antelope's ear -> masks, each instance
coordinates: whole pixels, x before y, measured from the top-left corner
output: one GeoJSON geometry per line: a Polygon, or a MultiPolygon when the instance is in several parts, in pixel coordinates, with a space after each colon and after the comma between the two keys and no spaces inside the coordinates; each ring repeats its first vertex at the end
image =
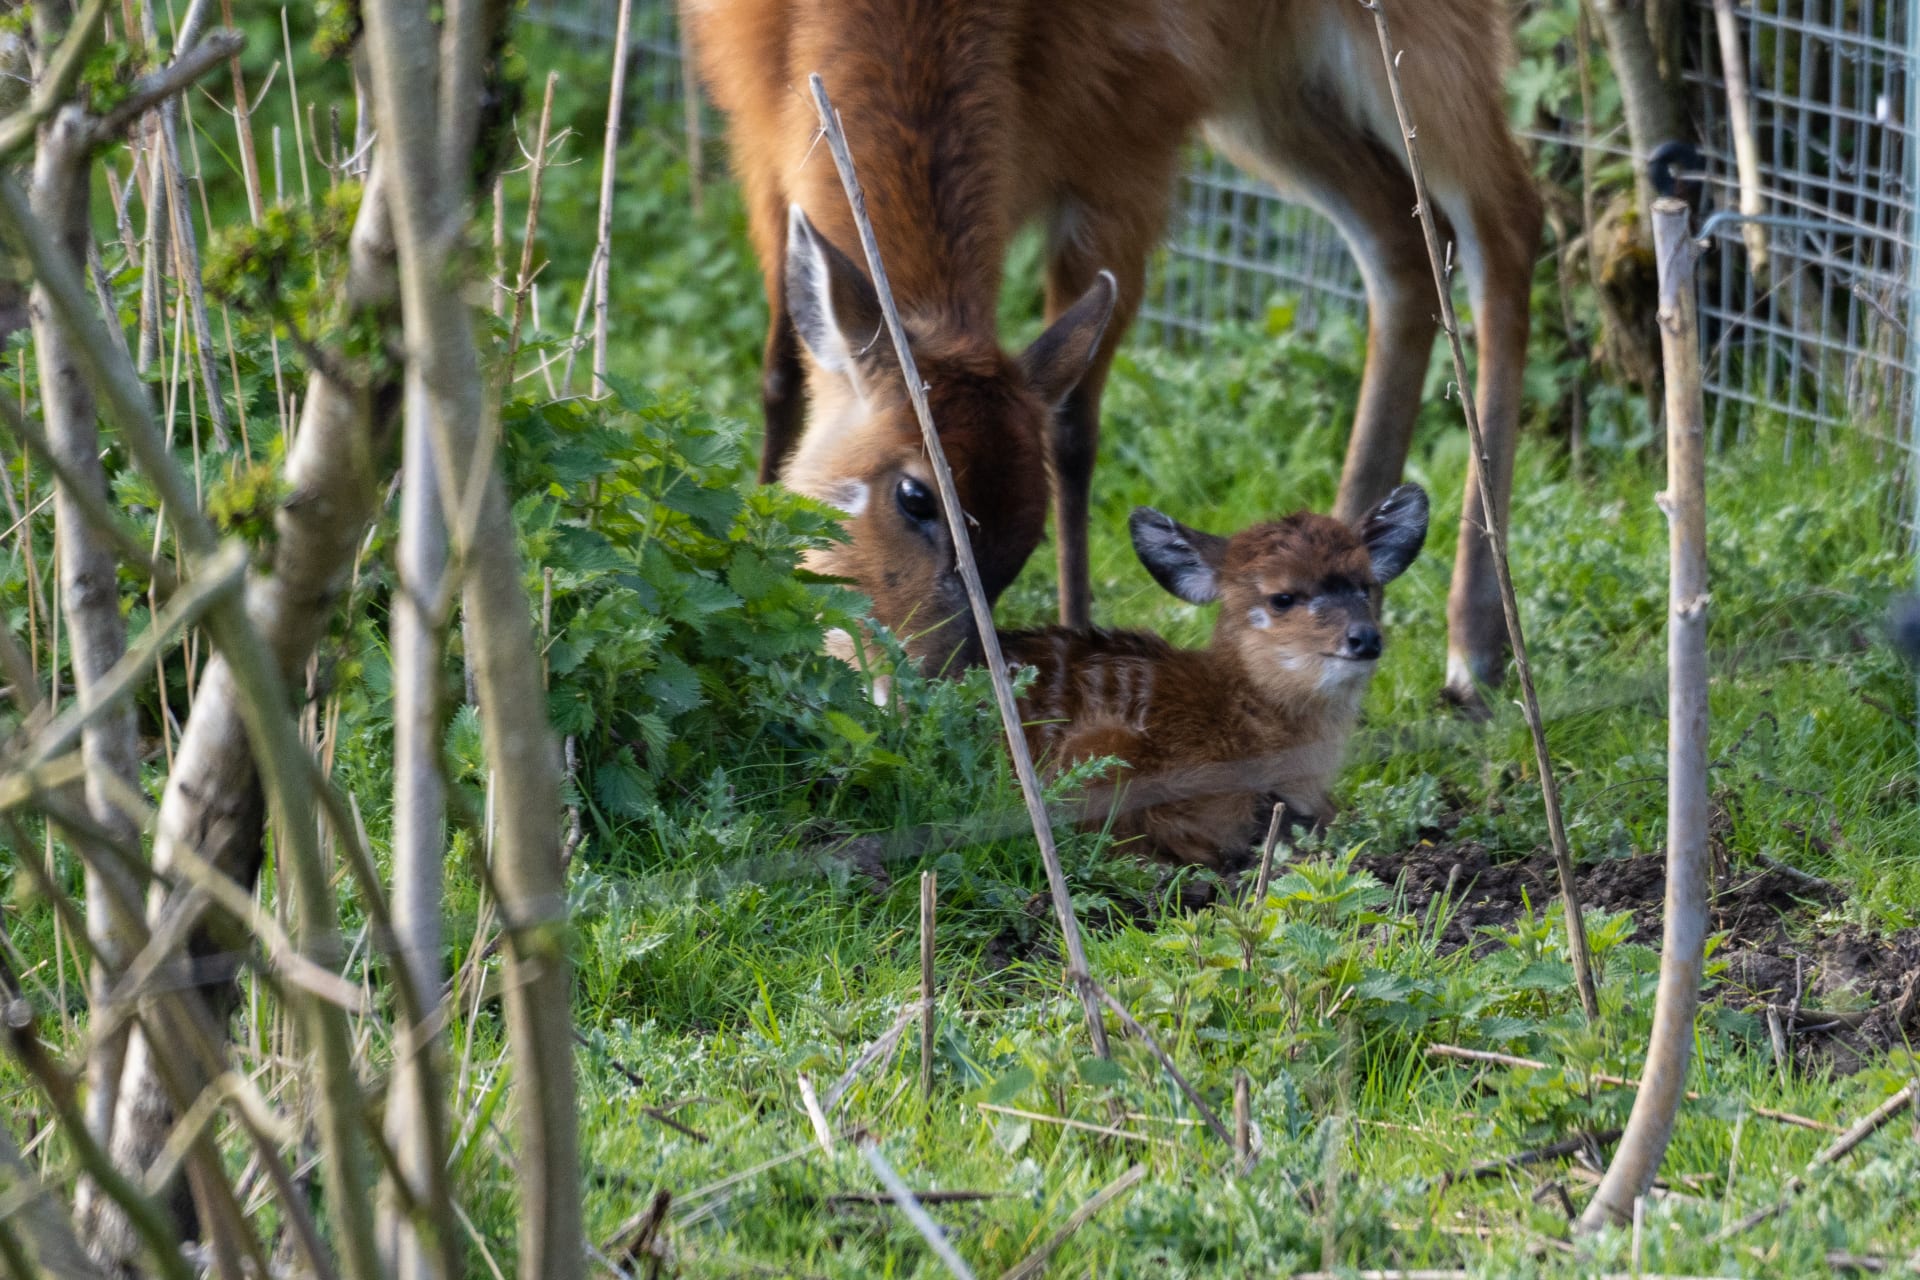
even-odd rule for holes
{"type": "Polygon", "coordinates": [[[1151,507],[1138,507],[1131,514],[1128,525],[1137,555],[1154,579],[1173,595],[1191,604],[1203,604],[1219,599],[1220,575],[1228,540],[1183,525],[1151,507]]]}
{"type": "Polygon", "coordinates": [[[785,306],[797,332],[822,370],[844,374],[857,383],[873,376],[892,360],[877,294],[865,273],[817,230],[797,203],[790,205],[785,258],[785,306]]]}
{"type": "Polygon", "coordinates": [[[1370,555],[1372,572],[1377,583],[1384,585],[1401,574],[1419,555],[1427,535],[1429,519],[1429,500],[1425,491],[1416,484],[1402,484],[1382,499],[1360,522],[1359,533],[1370,555]]]}
{"type": "Polygon", "coordinates": [[[1117,284],[1112,272],[1102,270],[1088,290],[1041,334],[1019,358],[1029,385],[1049,406],[1057,407],[1081,381],[1098,350],[1117,301],[1117,284]]]}

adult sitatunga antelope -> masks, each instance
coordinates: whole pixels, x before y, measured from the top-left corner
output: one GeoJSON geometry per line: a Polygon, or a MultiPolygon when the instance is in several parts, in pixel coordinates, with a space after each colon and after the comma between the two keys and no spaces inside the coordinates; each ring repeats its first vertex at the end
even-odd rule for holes
{"type": "Polygon", "coordinates": [[[1191,604],[1220,603],[1210,648],[1179,650],[1152,633],[1057,628],[1001,634],[1008,661],[1037,668],[1020,705],[1028,745],[1047,773],[1099,757],[1116,756],[1128,766],[1112,781],[1091,788],[1080,804],[1084,822],[1096,826],[1111,822],[1115,837],[1160,858],[1225,870],[1229,857],[1244,853],[1268,807],[1282,800],[1296,821],[1322,823],[1332,814],[1328,795],[1383,645],[1376,609],[1380,589],[1418,556],[1428,528],[1428,496],[1410,483],[1395,489],[1356,525],[1306,512],[1250,528],[1228,538],[1193,530],[1151,508],[1136,508],[1129,523],[1136,553],[1162,587],[1191,604]]]}
{"type": "MultiPolygon", "coordinates": [[[[761,473],[846,508],[852,542],[823,557],[822,568],[853,578],[873,599],[878,619],[913,636],[908,649],[928,663],[971,658],[973,637],[916,429],[865,273],[841,253],[859,242],[804,84],[820,72],[844,121],[880,246],[956,477],[987,591],[998,595],[1041,538],[1051,473],[1064,624],[1089,624],[1087,514],[1103,384],[1115,349],[1142,298],[1145,259],[1162,233],[1183,142],[1194,132],[1338,224],[1361,266],[1369,300],[1369,349],[1335,516],[1352,522],[1401,477],[1436,326],[1432,278],[1372,18],[1358,0],[682,0],[707,85],[730,119],[730,140],[771,305],[763,384],[767,433],[761,473]],[[999,347],[994,322],[1008,243],[1018,227],[1037,219],[1048,231],[1045,289],[1049,329],[1019,358],[999,347]]],[[[1540,211],[1523,157],[1505,122],[1501,86],[1509,34],[1500,0],[1404,0],[1393,15],[1406,54],[1399,69],[1433,195],[1468,281],[1481,354],[1476,392],[1501,511],[1510,486],[1540,211]]],[[[1471,704],[1504,667],[1505,632],[1475,478],[1469,475],[1449,605],[1448,693],[1471,704]]]]}

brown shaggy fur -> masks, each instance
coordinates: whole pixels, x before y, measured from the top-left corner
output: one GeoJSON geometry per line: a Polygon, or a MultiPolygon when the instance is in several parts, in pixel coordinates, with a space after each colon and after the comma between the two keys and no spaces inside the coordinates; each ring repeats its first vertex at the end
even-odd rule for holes
{"type": "MultiPolygon", "coordinates": [[[[1091,787],[1082,802],[1081,821],[1095,828],[1111,820],[1116,837],[1155,857],[1224,870],[1235,855],[1243,855],[1275,802],[1284,800],[1296,818],[1322,822],[1331,814],[1329,792],[1375,666],[1379,643],[1376,615],[1380,578],[1364,534],[1326,515],[1298,514],[1220,540],[1197,534],[1215,567],[1220,608],[1210,647],[1184,651],[1149,633],[1055,628],[1002,634],[1007,661],[1037,669],[1020,705],[1029,747],[1050,776],[1080,762],[1113,755],[1126,763],[1114,780],[1091,787]],[[1372,647],[1353,658],[1351,636],[1371,633],[1372,647]]],[[[1420,494],[1411,551],[1384,573],[1389,577],[1409,562],[1426,530],[1425,497],[1420,494]]]]}
{"type": "MultiPolygon", "coordinates": [[[[768,430],[762,472],[827,499],[856,482],[871,502],[849,525],[853,545],[822,557],[819,568],[856,578],[885,624],[910,630],[952,615],[951,547],[895,513],[886,496],[924,460],[902,393],[876,369],[852,380],[809,361],[803,401],[801,342],[787,299],[789,205],[798,205],[827,243],[856,252],[854,226],[805,89],[808,73],[820,72],[844,121],[891,282],[914,337],[991,591],[1009,582],[1041,537],[1051,461],[1064,623],[1088,624],[1087,509],[1102,389],[1111,358],[1141,300],[1146,259],[1162,233],[1183,143],[1198,129],[1240,161],[1334,218],[1354,249],[1368,284],[1369,352],[1336,515],[1352,520],[1399,479],[1435,330],[1431,278],[1370,14],[1350,0],[682,0],[707,87],[731,118],[729,137],[772,307],[763,387],[768,430]],[[1111,317],[1084,315],[1072,338],[1093,344],[1078,385],[1037,387],[1029,362],[1002,355],[994,327],[1002,272],[1012,234],[1030,220],[1047,228],[1046,313],[1060,324],[1109,269],[1118,283],[1111,317]],[[814,409],[800,457],[793,460],[806,400],[814,409]]],[[[1523,156],[1505,122],[1500,86],[1509,39],[1501,0],[1419,0],[1394,10],[1402,74],[1436,204],[1451,228],[1472,297],[1481,351],[1477,393],[1498,495],[1509,488],[1540,213],[1523,156]]],[[[1506,637],[1471,476],[1449,608],[1449,689],[1463,698],[1501,673],[1506,637]]],[[[939,627],[908,647],[931,661],[964,655],[965,628],[939,627]]]]}

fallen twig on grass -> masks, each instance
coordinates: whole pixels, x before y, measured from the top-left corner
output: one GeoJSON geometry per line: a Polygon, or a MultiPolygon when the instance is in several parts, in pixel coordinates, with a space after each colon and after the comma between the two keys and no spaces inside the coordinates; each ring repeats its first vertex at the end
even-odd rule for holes
{"type": "Polygon", "coordinates": [[[1020,1262],[1003,1274],[1000,1280],[1027,1280],[1040,1275],[1048,1260],[1089,1220],[1103,1208],[1142,1180],[1147,1172],[1144,1165],[1136,1163],[1099,1191],[1073,1213],[1058,1231],[1020,1262]]]}
{"type": "MultiPolygon", "coordinates": [[[[702,1144],[711,1143],[711,1138],[699,1130],[675,1118],[667,1108],[644,1104],[639,1108],[643,1113],[682,1134],[702,1144]]],[[[612,1068],[636,1088],[646,1088],[646,1080],[611,1053],[602,1053],[612,1068]]],[[[584,1048],[593,1049],[595,1045],[585,1034],[576,1029],[574,1035],[576,1042],[584,1048]]]]}
{"type": "Polygon", "coordinates": [[[1584,1151],[1598,1151],[1600,1147],[1618,1140],[1621,1130],[1617,1128],[1595,1131],[1583,1131],[1571,1137],[1495,1160],[1477,1164],[1463,1174],[1449,1174],[1442,1180],[1446,1183],[1492,1178],[1526,1166],[1580,1154],[1584,1151]]]}
{"type": "Polygon", "coordinates": [[[827,1115],[834,1112],[845,1095],[860,1074],[875,1062],[892,1050],[909,1024],[922,1014],[922,1005],[916,1001],[904,1005],[887,1031],[873,1041],[848,1067],[819,1100],[827,1115]]]}
{"type": "Polygon", "coordinates": [[[1890,1121],[1905,1112],[1913,1105],[1920,1082],[1909,1082],[1814,1157],[1804,1172],[1791,1178],[1773,1203],[1755,1210],[1734,1223],[1722,1228],[1709,1238],[1709,1243],[1720,1243],[1766,1221],[1783,1210],[1788,1200],[1805,1186],[1805,1178],[1816,1170],[1843,1158],[1890,1121]]]}
{"type": "MultiPolygon", "coordinates": [[[[1437,1043],[1426,1046],[1428,1055],[1465,1061],[1527,1069],[1542,1070],[1551,1068],[1554,1064],[1539,1060],[1445,1044],[1437,1043]]],[[[1842,1133],[1842,1127],[1795,1114],[1748,1103],[1745,1108],[1753,1115],[1785,1124],[1821,1132],[1842,1133]]],[[[1589,1072],[1586,1077],[1595,1083],[1613,1087],[1637,1089],[1640,1081],[1607,1073],[1589,1072]]],[[[1689,1091],[1684,1095],[1688,1101],[1700,1101],[1702,1096],[1696,1091],[1689,1091]]]]}
{"type": "Polygon", "coordinates": [[[824,1154],[831,1158],[836,1153],[832,1129],[809,1078],[803,1070],[797,1075],[802,1104],[813,1128],[815,1136],[824,1154]]]}
{"type": "MultiPolygon", "coordinates": [[[[1007,1197],[1010,1192],[955,1189],[949,1190],[936,1189],[916,1190],[911,1193],[920,1203],[933,1205],[972,1203],[1007,1197]]],[[[843,1192],[831,1195],[825,1200],[828,1205],[863,1205],[894,1204],[893,1197],[887,1192],[843,1192]]]]}
{"type": "Polygon", "coordinates": [[[897,1173],[881,1154],[876,1143],[869,1140],[859,1143],[860,1152],[900,1209],[947,1268],[959,1280],[974,1280],[972,1272],[897,1173]]]}
{"type": "Polygon", "coordinates": [[[982,1111],[1071,1128],[1120,1139],[1165,1145],[1172,1145],[1171,1141],[1135,1132],[1059,1116],[1050,1115],[984,1102],[978,1102],[974,1105],[982,1111]]]}

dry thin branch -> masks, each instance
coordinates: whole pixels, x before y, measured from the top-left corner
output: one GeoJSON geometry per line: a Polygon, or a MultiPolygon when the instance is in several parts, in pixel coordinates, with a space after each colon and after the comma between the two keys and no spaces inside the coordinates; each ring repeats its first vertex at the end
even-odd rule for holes
{"type": "MultiPolygon", "coordinates": [[[[557,749],[547,717],[540,668],[503,479],[483,441],[483,383],[468,306],[446,282],[460,252],[466,193],[442,170],[465,165],[466,154],[441,155],[434,94],[444,75],[459,84],[469,73],[443,64],[424,0],[380,0],[365,7],[372,94],[382,142],[396,168],[417,178],[394,186],[393,205],[410,370],[416,370],[430,403],[441,490],[473,633],[478,691],[498,824],[492,872],[507,933],[504,1003],[519,1099],[520,1271],[526,1279],[573,1280],[584,1267],[569,971],[565,942],[566,901],[556,819],[561,809],[557,749]],[[454,462],[488,457],[473,483],[462,485],[454,462]]],[[[453,45],[475,55],[491,40],[468,37],[453,45]]],[[[456,6],[463,21],[480,23],[487,16],[474,6],[456,6]]]]}
{"type": "MultiPolygon", "coordinates": [[[[1548,1070],[1553,1064],[1539,1060],[1445,1044],[1428,1044],[1426,1051],[1429,1056],[1537,1070],[1548,1070]]],[[[1797,1127],[1815,1131],[1840,1133],[1840,1127],[1788,1112],[1748,1104],[1744,1110],[1756,1116],[1797,1127]]],[[[1586,1078],[1597,1085],[1635,1089],[1640,1087],[1639,1081],[1611,1074],[1587,1073],[1586,1078]]],[[[1684,1096],[1691,1101],[1699,1101],[1702,1095],[1691,1090],[1684,1096]]]]}
{"type": "Polygon", "coordinates": [[[1653,208],[1666,393],[1668,484],[1656,500],[1668,516],[1670,529],[1669,695],[1667,864],[1663,942],[1652,1029],[1641,1082],[1623,1138],[1578,1227],[1584,1232],[1627,1219],[1653,1183],[1677,1119],[1690,1058],[1709,918],[1707,582],[1705,484],[1705,422],[1689,211],[1685,201],[1662,197],[1653,208]]]}
{"type": "Polygon", "coordinates": [[[821,1101],[827,1112],[834,1111],[860,1074],[886,1054],[896,1045],[907,1026],[923,1013],[923,1006],[917,1002],[904,1005],[889,1029],[867,1046],[826,1092],[821,1101]]]}
{"type": "Polygon", "coordinates": [[[879,1151],[877,1144],[869,1140],[860,1143],[859,1150],[899,1208],[956,1280],[973,1280],[973,1273],[894,1169],[879,1151]]]}
{"type": "MultiPolygon", "coordinates": [[[[88,520],[88,508],[106,502],[109,491],[96,424],[96,399],[82,372],[84,336],[58,312],[43,281],[33,289],[33,332],[49,455],[59,463],[54,514],[61,604],[65,617],[75,686],[82,703],[98,706],[81,735],[88,776],[85,788],[89,813],[122,844],[137,839],[137,829],[106,797],[108,778],[137,785],[139,752],[133,703],[108,691],[107,677],[126,652],[126,624],[121,612],[114,544],[88,520]]],[[[45,247],[77,278],[83,270],[91,235],[89,220],[91,144],[86,113],[72,106],[60,108],[43,130],[33,163],[33,213],[55,239],[45,247]]],[[[104,993],[108,972],[124,961],[129,920],[119,904],[137,901],[137,890],[113,870],[88,867],[85,890],[87,937],[99,960],[90,976],[89,995],[95,1009],[104,993]]],[[[88,1061],[87,1123],[93,1140],[109,1144],[127,1040],[122,1034],[100,1041],[88,1061]]]]}
{"type": "Polygon", "coordinates": [[[1119,1000],[1089,977],[1082,979],[1092,991],[1093,997],[1105,1003],[1121,1021],[1123,1025],[1147,1046],[1176,1085],[1183,1092],[1216,1137],[1231,1150],[1234,1146],[1233,1138],[1216,1113],[1197,1090],[1178,1069],[1170,1056],[1133,1016],[1119,1000]]]}
{"type": "MultiPolygon", "coordinates": [[[[303,747],[291,716],[282,674],[242,605],[230,598],[216,602],[207,614],[206,629],[230,669],[241,723],[274,811],[283,866],[294,889],[300,950],[321,968],[335,969],[341,956],[331,894],[318,853],[303,747]]],[[[91,310],[75,267],[56,250],[52,236],[27,207],[13,178],[0,174],[0,228],[24,251],[49,307],[78,338],[81,370],[105,398],[129,451],[166,504],[182,551],[197,566],[217,549],[216,537],[155,425],[145,389],[126,357],[106,339],[102,322],[91,310]]],[[[352,1043],[343,1012],[328,1001],[308,998],[298,1001],[309,1042],[317,1057],[321,1145],[336,1191],[327,1199],[352,1280],[377,1276],[367,1202],[365,1153],[360,1144],[365,1118],[351,1059],[352,1043]]]]}
{"type": "Polygon", "coordinates": [[[1119,1139],[1166,1145],[1166,1140],[1127,1130],[985,1102],[975,1102],[976,1109],[991,1113],[1010,1116],[1098,1134],[1119,1139]]]}
{"type": "Polygon", "coordinates": [[[920,1048],[920,1092],[923,1102],[931,1098],[932,1088],[935,1006],[935,917],[937,893],[937,871],[922,871],[920,890],[921,965],[920,1048]]]}
{"type": "Polygon", "coordinates": [[[614,61],[609,91],[600,190],[594,273],[592,277],[594,317],[593,362],[593,397],[607,396],[608,351],[613,199],[629,57],[629,36],[633,0],[620,0],[616,25],[614,61]]]}
{"type": "Polygon", "coordinates": [[[820,123],[851,205],[869,271],[919,425],[976,629],[982,644],[1010,754],[1047,875],[1055,913],[1062,930],[1067,959],[1067,979],[1081,999],[1093,1048],[1103,1059],[1109,1052],[1098,1000],[1088,983],[1091,975],[1038,778],[1027,743],[988,602],[973,555],[970,535],[919,372],[895,303],[841,121],[817,72],[808,78],[820,123]]]}
{"type": "Polygon", "coordinates": [[[1523,696],[1523,708],[1535,752],[1553,854],[1562,890],[1572,963],[1582,1008],[1589,1024],[1599,1017],[1598,998],[1553,766],[1535,689],[1506,549],[1506,513],[1499,508],[1490,477],[1494,472],[1484,442],[1475,398],[1464,390],[1470,385],[1463,346],[1451,294],[1449,257],[1443,253],[1429,190],[1416,143],[1416,129],[1407,106],[1383,0],[1361,0],[1373,14],[1383,62],[1402,135],[1420,219],[1433,272],[1442,326],[1449,342],[1461,407],[1478,467],[1482,508],[1487,516],[1485,534],[1495,570],[1508,635],[1523,696]]]}
{"type": "Polygon", "coordinates": [[[1805,1173],[1790,1178],[1777,1201],[1752,1212],[1736,1222],[1719,1230],[1709,1239],[1709,1243],[1720,1243],[1756,1226],[1781,1212],[1789,1198],[1805,1187],[1805,1177],[1816,1170],[1843,1158],[1880,1129],[1914,1105],[1920,1082],[1909,1082],[1814,1157],[1805,1173]]]}
{"type": "Polygon", "coordinates": [[[238,54],[245,44],[245,37],[238,31],[223,28],[207,34],[201,42],[182,51],[167,65],[137,80],[128,87],[127,94],[109,112],[92,122],[93,140],[100,143],[117,140],[120,134],[143,115],[184,90],[223,60],[238,54]]]}
{"type": "Polygon", "coordinates": [[[1728,127],[1732,137],[1736,163],[1739,211],[1749,220],[1741,226],[1747,249],[1747,267],[1763,285],[1770,275],[1767,228],[1755,219],[1765,213],[1758,144],[1752,118],[1752,104],[1745,53],[1741,43],[1733,0],[1713,0],[1716,34],[1727,101],[1728,127]]]}
{"type": "Polygon", "coordinates": [[[502,385],[511,388],[524,315],[533,281],[533,262],[544,186],[552,111],[558,73],[551,71],[547,77],[534,150],[529,161],[529,193],[521,256],[515,281],[507,347],[503,361],[502,385]]]}
{"type": "MultiPolygon", "coordinates": [[[[427,615],[423,602],[439,599],[447,567],[447,536],[440,498],[425,385],[411,372],[406,380],[397,591],[389,625],[393,672],[394,774],[392,940],[394,964],[407,969],[418,993],[440,991],[445,850],[445,784],[441,764],[442,711],[437,693],[445,642],[438,620],[427,615]]],[[[386,1124],[387,1139],[398,1161],[394,1176],[384,1183],[379,1227],[383,1254],[400,1280],[458,1275],[455,1240],[443,1231],[425,1231],[400,1208],[401,1202],[446,1206],[447,1120],[439,1085],[438,1003],[417,1021],[402,1021],[386,1124]]]]}
{"type": "Polygon", "coordinates": [[[1145,1165],[1136,1163],[1099,1191],[1073,1213],[1057,1232],[1019,1263],[1003,1274],[1001,1280],[1031,1280],[1041,1274],[1050,1258],[1089,1220],[1109,1204],[1145,1178],[1145,1165]]]}

